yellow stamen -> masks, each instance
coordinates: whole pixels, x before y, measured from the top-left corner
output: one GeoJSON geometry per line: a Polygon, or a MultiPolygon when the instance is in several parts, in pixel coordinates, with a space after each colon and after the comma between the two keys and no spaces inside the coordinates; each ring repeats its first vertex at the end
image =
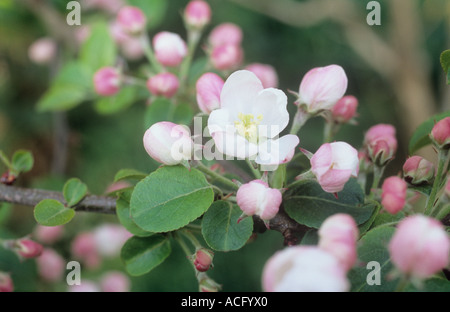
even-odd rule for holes
{"type": "Polygon", "coordinates": [[[237,130],[238,134],[245,138],[250,142],[253,143],[257,143],[258,139],[258,129],[257,127],[261,121],[262,121],[263,117],[261,114],[257,116],[256,121],[253,114],[247,114],[239,113],[238,116],[238,120],[234,122],[236,130],[237,130]]]}

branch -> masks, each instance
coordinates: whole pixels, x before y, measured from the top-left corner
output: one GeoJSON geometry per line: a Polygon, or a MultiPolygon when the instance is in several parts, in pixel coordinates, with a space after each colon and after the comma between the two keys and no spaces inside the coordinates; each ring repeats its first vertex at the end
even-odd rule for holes
{"type": "MultiPolygon", "coordinates": [[[[0,184],[0,202],[5,202],[28,206],[36,206],[41,201],[45,199],[54,199],[64,203],[65,203],[64,195],[60,192],[37,189],[30,189],[0,184]]],[[[80,203],[75,206],[75,211],[82,211],[109,214],[115,214],[116,199],[112,197],[91,195],[87,195],[80,203]]]]}

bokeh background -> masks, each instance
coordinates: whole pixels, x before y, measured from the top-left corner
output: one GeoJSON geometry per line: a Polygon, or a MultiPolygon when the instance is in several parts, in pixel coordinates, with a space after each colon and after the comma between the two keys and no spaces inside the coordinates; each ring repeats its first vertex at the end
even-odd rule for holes
{"type": "MultiPolygon", "coordinates": [[[[446,0],[380,0],[381,12],[381,25],[369,26],[366,21],[368,0],[208,0],[213,12],[213,19],[206,32],[221,23],[231,22],[240,26],[244,33],[245,64],[256,62],[270,64],[278,71],[280,89],[297,91],[303,75],[313,67],[338,64],[344,68],[349,79],[347,94],[355,95],[359,101],[357,125],[345,125],[335,139],[346,141],[356,147],[360,147],[366,130],[376,123],[388,123],[396,126],[399,149],[395,160],[389,165],[387,174],[397,174],[407,156],[408,140],[418,125],[433,115],[450,108],[449,91],[439,60],[439,54],[450,46],[450,2],[446,0]]],[[[88,101],[66,112],[44,113],[36,111],[36,102],[48,88],[58,67],[33,64],[28,56],[28,48],[37,39],[44,36],[52,36],[59,41],[63,60],[67,55],[65,41],[52,25],[42,9],[49,8],[64,19],[67,13],[65,0],[1,0],[0,5],[0,149],[10,156],[17,149],[24,148],[32,151],[35,159],[35,167],[16,182],[20,186],[59,190],[69,177],[78,177],[87,184],[92,194],[104,194],[119,169],[128,168],[149,172],[158,167],[143,150],[142,135],[145,130],[142,116],[146,107],[145,101],[138,102],[124,111],[110,115],[99,114],[88,101]]],[[[261,287],[261,271],[266,260],[277,250],[283,247],[281,234],[267,231],[240,251],[216,254],[211,275],[227,291],[259,291],[261,287]]],[[[145,276],[132,279],[132,291],[197,291],[197,285],[192,270],[178,246],[173,243],[173,252],[166,262],[145,276]]],[[[0,248],[0,270],[11,271],[17,291],[64,291],[67,286],[64,282],[50,284],[40,280],[33,260],[19,262],[15,256],[0,248]]],[[[0,234],[4,237],[20,237],[32,232],[36,224],[30,207],[3,205],[0,209],[0,234]]],[[[162,30],[176,32],[186,39],[181,14],[188,0],[146,0],[154,3],[159,11],[149,31],[149,37],[162,30]]],[[[56,246],[60,253],[70,258],[70,241],[77,232],[105,222],[117,223],[115,216],[89,215],[79,213],[74,221],[67,225],[64,239],[56,246]]],[[[317,118],[308,122],[299,134],[302,147],[315,152],[323,137],[323,120],[317,118]]],[[[123,270],[120,259],[107,259],[99,270],[82,269],[82,277],[97,280],[107,269],[123,270]]],[[[82,10],[82,25],[93,19],[108,16],[99,9],[82,10]]],[[[419,152],[433,162],[435,156],[433,149],[424,149],[419,152]]],[[[294,112],[294,97],[288,94],[290,111],[294,112]]],[[[196,51],[196,57],[205,56],[201,48],[196,51]]],[[[0,163],[0,170],[6,169],[0,163]]]]}

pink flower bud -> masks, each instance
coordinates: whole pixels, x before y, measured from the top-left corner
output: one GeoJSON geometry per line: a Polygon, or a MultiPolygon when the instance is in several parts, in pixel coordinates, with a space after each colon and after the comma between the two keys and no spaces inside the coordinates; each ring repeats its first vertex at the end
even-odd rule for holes
{"type": "Polygon", "coordinates": [[[194,255],[194,260],[193,258],[195,268],[200,272],[206,272],[212,265],[214,254],[212,251],[204,248],[199,248],[194,255]]]}
{"type": "Polygon", "coordinates": [[[14,241],[13,249],[22,257],[27,259],[31,258],[35,258],[40,256],[43,250],[43,246],[40,244],[32,240],[25,238],[21,239],[19,239],[14,241]]]}
{"type": "Polygon", "coordinates": [[[242,48],[238,45],[230,44],[226,44],[214,47],[210,55],[210,60],[214,68],[221,70],[231,70],[237,68],[241,64],[243,57],[243,52],[242,48]]]}
{"type": "Polygon", "coordinates": [[[100,286],[103,292],[129,292],[130,290],[130,279],[124,274],[118,271],[111,271],[109,272],[108,272],[102,277],[100,282],[100,286]]]}
{"type": "Polygon", "coordinates": [[[349,290],[350,284],[346,276],[346,272],[341,265],[336,257],[324,250],[315,246],[296,246],[286,248],[274,254],[266,263],[264,267],[262,280],[263,286],[263,290],[269,292],[343,292],[349,290]]]}
{"type": "Polygon", "coordinates": [[[115,94],[119,91],[121,83],[121,75],[117,69],[112,67],[103,67],[96,72],[93,79],[94,83],[94,87],[96,91],[99,95],[106,96],[110,96],[115,94]]]}
{"type": "Polygon", "coordinates": [[[149,91],[153,94],[157,96],[162,96],[167,98],[171,98],[177,93],[179,86],[179,81],[176,75],[168,72],[164,72],[151,77],[147,81],[147,87],[149,91]]]}
{"type": "Polygon", "coordinates": [[[71,252],[74,258],[81,260],[87,267],[92,268],[96,268],[100,265],[101,259],[99,253],[98,253],[94,235],[89,232],[84,232],[77,235],[73,241],[71,247],[71,252]]]}
{"type": "Polygon", "coordinates": [[[200,280],[199,283],[199,292],[218,292],[220,289],[222,287],[213,280],[206,275],[205,276],[205,277],[200,280]]]}
{"type": "Polygon", "coordinates": [[[123,6],[117,14],[117,22],[123,30],[127,33],[131,35],[137,35],[141,33],[145,30],[146,23],[146,19],[145,15],[142,10],[136,7],[130,6],[123,6]]]}
{"type": "Polygon", "coordinates": [[[353,118],[355,117],[356,112],[358,104],[358,102],[357,98],[351,95],[349,95],[341,98],[333,107],[331,111],[332,112],[333,120],[337,121],[339,123],[345,123],[349,121],[353,118]]]}
{"type": "Polygon", "coordinates": [[[396,214],[403,209],[406,203],[407,185],[405,181],[399,177],[395,176],[392,176],[386,179],[385,179],[382,185],[382,194],[381,199],[382,197],[381,203],[385,210],[392,214],[396,214]]]}
{"type": "Polygon", "coordinates": [[[5,273],[0,271],[0,292],[12,292],[14,291],[14,287],[13,282],[9,274],[5,273]]]}
{"type": "Polygon", "coordinates": [[[61,280],[65,272],[66,267],[66,263],[64,259],[54,250],[49,248],[45,248],[42,253],[41,256],[36,259],[38,273],[45,281],[52,282],[56,282],[61,280]]]}
{"type": "Polygon", "coordinates": [[[421,215],[415,215],[404,218],[398,225],[396,231],[389,244],[389,250],[393,264],[402,272],[415,277],[426,279],[449,265],[450,240],[448,235],[440,222],[432,218],[421,215]]]}
{"type": "Polygon", "coordinates": [[[244,68],[252,72],[260,79],[263,86],[263,88],[277,88],[278,86],[278,76],[274,68],[270,65],[257,63],[254,63],[249,65],[244,68]]]}
{"type": "Polygon", "coordinates": [[[196,29],[201,29],[209,23],[211,19],[211,9],[208,3],[204,1],[200,0],[194,0],[189,2],[185,9],[184,14],[184,19],[187,26],[196,29]]]}
{"type": "Polygon", "coordinates": [[[372,127],[366,132],[364,140],[364,144],[368,150],[368,154],[372,161],[376,164],[380,166],[386,165],[388,161],[392,160],[396,152],[397,148],[396,132],[395,128],[391,125],[387,124],[379,124],[372,127]]]}
{"type": "Polygon", "coordinates": [[[223,79],[215,73],[209,72],[204,74],[197,80],[196,85],[196,96],[198,105],[202,112],[209,114],[215,109],[220,108],[220,96],[224,83],[223,79]]]}
{"type": "Polygon", "coordinates": [[[123,245],[132,235],[123,226],[114,224],[103,224],[95,228],[92,233],[96,249],[101,256],[109,257],[113,257],[118,256],[123,245]]]}
{"type": "Polygon", "coordinates": [[[62,237],[64,231],[64,227],[62,226],[46,226],[38,225],[35,229],[34,234],[35,238],[40,242],[46,244],[52,244],[58,240],[62,237]]]}
{"type": "Polygon", "coordinates": [[[282,198],[281,192],[277,189],[270,188],[267,183],[261,180],[255,180],[242,185],[237,192],[236,197],[238,206],[247,216],[258,215],[263,220],[270,220],[278,213],[282,198]]]}
{"type": "Polygon", "coordinates": [[[435,170],[433,164],[427,160],[419,156],[412,156],[407,159],[403,166],[404,179],[409,183],[416,185],[426,182],[430,182],[433,179],[435,170]]]}
{"type": "Polygon", "coordinates": [[[208,39],[209,42],[212,47],[215,47],[229,44],[238,46],[242,43],[243,34],[242,29],[238,26],[232,23],[224,23],[215,27],[211,32],[208,39]]]}
{"type": "Polygon", "coordinates": [[[182,126],[169,122],[159,122],[154,124],[145,132],[143,140],[145,149],[150,156],[158,162],[167,165],[176,165],[182,163],[183,161],[190,160],[192,156],[194,143],[191,138],[189,130],[182,126]]]}
{"type": "Polygon", "coordinates": [[[450,148],[450,117],[447,117],[443,119],[436,123],[432,129],[430,136],[431,140],[440,148],[442,148],[446,149],[450,148]]]}
{"type": "Polygon", "coordinates": [[[351,177],[357,177],[359,169],[358,151],[346,142],[334,142],[332,143],[326,143],[322,145],[312,157],[310,160],[311,166],[311,170],[316,177],[323,190],[330,193],[335,193],[340,192],[351,177]]]}
{"type": "Polygon", "coordinates": [[[155,35],[153,39],[153,46],[156,58],[161,65],[172,67],[177,66],[181,63],[183,59],[187,54],[187,46],[185,42],[178,34],[170,32],[164,31],[155,35]]]}
{"type": "Polygon", "coordinates": [[[299,90],[299,99],[297,103],[300,105],[306,105],[307,111],[311,113],[315,113],[322,110],[328,110],[332,108],[340,98],[342,98],[346,91],[348,80],[345,71],[341,66],[335,65],[331,65],[324,67],[312,68],[302,79],[299,90]]]}
{"type": "Polygon", "coordinates": [[[319,242],[318,246],[334,255],[340,262],[347,271],[351,269],[356,262],[357,259],[356,244],[358,238],[359,232],[357,225],[353,218],[349,214],[338,213],[327,218],[322,224],[318,232],[319,236],[319,242]]]}
{"type": "Polygon", "coordinates": [[[41,38],[32,43],[29,48],[28,53],[30,60],[37,64],[43,65],[49,63],[54,60],[57,52],[57,45],[55,41],[51,38],[45,37],[46,38],[41,38]]]}

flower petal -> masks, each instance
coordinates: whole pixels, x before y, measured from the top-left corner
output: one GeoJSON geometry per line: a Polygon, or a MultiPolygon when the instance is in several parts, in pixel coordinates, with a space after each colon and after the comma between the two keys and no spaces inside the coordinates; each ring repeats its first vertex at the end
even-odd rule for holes
{"type": "Polygon", "coordinates": [[[289,123],[289,114],[286,107],[287,105],[287,97],[285,93],[279,89],[269,88],[261,91],[258,95],[252,112],[256,119],[259,116],[263,117],[259,126],[259,135],[264,137],[273,138],[283,131],[289,123]]]}
{"type": "Polygon", "coordinates": [[[223,154],[241,159],[249,158],[256,155],[258,151],[258,146],[251,143],[241,136],[235,133],[223,131],[217,131],[212,134],[215,144],[218,150],[223,154]]]}
{"type": "Polygon", "coordinates": [[[264,165],[277,165],[285,162],[286,158],[299,143],[299,138],[295,135],[289,134],[275,140],[268,140],[262,143],[258,147],[258,155],[255,161],[259,164],[264,165]]]}

